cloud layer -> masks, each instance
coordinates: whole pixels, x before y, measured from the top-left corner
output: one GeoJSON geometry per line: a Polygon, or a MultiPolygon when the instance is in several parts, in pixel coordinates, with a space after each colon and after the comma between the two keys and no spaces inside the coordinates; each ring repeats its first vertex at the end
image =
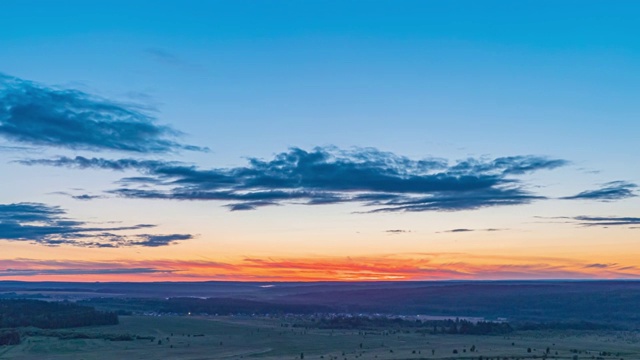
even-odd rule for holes
{"type": "Polygon", "coordinates": [[[201,260],[141,260],[97,261],[14,259],[0,259],[0,277],[16,279],[60,279],[73,280],[87,275],[107,281],[135,278],[139,280],[198,280],[291,281],[314,280],[325,281],[348,280],[427,280],[464,279],[520,279],[637,278],[640,273],[640,269],[634,265],[614,263],[593,263],[576,260],[550,257],[525,257],[511,256],[507,257],[477,256],[461,253],[432,253],[428,254],[399,254],[370,257],[294,257],[261,259],[244,257],[229,263],[201,260]]]}
{"type": "Polygon", "coordinates": [[[76,90],[55,89],[6,75],[0,74],[0,136],[12,141],[29,145],[46,146],[73,149],[84,149],[97,151],[112,150],[142,153],[161,153],[182,150],[205,150],[199,147],[181,144],[175,140],[181,133],[167,126],[159,125],[148,109],[133,105],[120,103],[98,97],[76,90]]]}
{"type": "Polygon", "coordinates": [[[20,162],[27,165],[42,165],[115,170],[135,170],[144,175],[121,179],[122,186],[111,193],[130,198],[189,200],[211,200],[226,201],[229,208],[234,211],[255,209],[259,207],[289,203],[312,205],[343,203],[358,203],[369,207],[371,212],[416,211],[453,211],[474,209],[492,206],[525,204],[543,197],[532,194],[518,176],[542,170],[554,169],[568,164],[565,160],[531,156],[518,156],[497,158],[492,160],[468,159],[451,164],[447,160],[433,158],[416,160],[371,148],[346,151],[331,147],[319,147],[309,151],[297,148],[276,155],[270,160],[251,158],[247,166],[205,170],[179,163],[150,160],[89,158],[85,157],[25,160],[20,162]]]}
{"type": "Polygon", "coordinates": [[[67,245],[83,247],[112,248],[132,246],[152,247],[165,246],[176,242],[193,238],[190,234],[174,234],[164,235],[144,234],[122,235],[118,232],[139,230],[156,227],[155,225],[145,224],[139,224],[131,226],[107,227],[101,227],[89,226],[88,223],[67,218],[64,210],[58,207],[39,203],[16,203],[12,204],[0,204],[0,240],[17,241],[25,241],[50,246],[67,245]]]}

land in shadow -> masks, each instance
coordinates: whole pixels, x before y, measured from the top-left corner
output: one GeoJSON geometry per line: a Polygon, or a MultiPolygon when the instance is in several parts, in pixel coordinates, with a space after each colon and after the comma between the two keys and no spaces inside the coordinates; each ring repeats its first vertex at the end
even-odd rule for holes
{"type": "Polygon", "coordinates": [[[513,281],[471,282],[367,282],[345,283],[255,283],[233,282],[177,283],[60,283],[0,282],[0,342],[0,359],[103,359],[126,358],[213,359],[263,358],[268,359],[544,359],[640,359],[640,281],[513,281]]]}
{"type": "Polygon", "coordinates": [[[76,301],[100,308],[117,311],[173,313],[243,314],[286,313],[306,314],[319,312],[332,313],[380,313],[402,315],[424,315],[454,317],[473,317],[491,320],[506,319],[510,322],[589,322],[634,328],[640,326],[640,312],[636,309],[640,301],[640,281],[443,281],[439,282],[380,282],[262,283],[258,282],[98,283],[28,282],[0,282],[0,298],[27,298],[76,301]]]}
{"type": "Polygon", "coordinates": [[[324,360],[363,359],[510,359],[590,359],[624,360],[640,358],[640,334],[632,331],[584,331],[564,330],[558,331],[520,330],[500,335],[465,335],[424,333],[413,327],[369,327],[365,329],[319,328],[307,320],[284,316],[259,317],[237,316],[202,317],[198,316],[121,316],[117,325],[58,330],[54,333],[35,333],[27,335],[20,344],[0,347],[0,358],[17,360],[46,359],[212,359],[320,359],[324,360]]]}

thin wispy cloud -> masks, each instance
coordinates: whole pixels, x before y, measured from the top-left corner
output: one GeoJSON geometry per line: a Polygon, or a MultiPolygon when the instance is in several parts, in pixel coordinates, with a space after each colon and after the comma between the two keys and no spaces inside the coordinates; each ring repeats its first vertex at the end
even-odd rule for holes
{"type": "Polygon", "coordinates": [[[78,200],[92,200],[102,198],[104,198],[104,196],[96,195],[84,194],[80,194],[82,195],[71,195],[72,198],[78,200]]]}
{"type": "Polygon", "coordinates": [[[627,217],[609,216],[605,217],[589,216],[578,216],[576,217],[570,218],[577,223],[584,226],[599,226],[603,227],[616,226],[623,226],[640,225],[640,217],[627,217]]]}
{"type": "Polygon", "coordinates": [[[138,224],[130,226],[109,226],[101,227],[91,226],[87,222],[71,219],[66,216],[66,211],[56,206],[52,206],[40,203],[16,203],[12,204],[0,204],[0,240],[11,241],[24,241],[42,245],[53,246],[67,245],[81,247],[112,248],[138,246],[143,247],[154,247],[170,245],[179,241],[193,239],[191,234],[170,234],[158,235],[144,233],[140,234],[126,235],[121,234],[122,231],[136,231],[157,227],[151,224],[138,224]]]}
{"type": "Polygon", "coordinates": [[[147,262],[125,261],[94,261],[72,260],[46,260],[38,259],[18,258],[16,259],[4,259],[0,260],[0,277],[7,277],[14,278],[18,277],[25,278],[37,277],[82,276],[90,275],[99,276],[124,276],[128,278],[133,275],[142,275],[146,276],[163,275],[172,275],[175,271],[171,266],[162,264],[153,265],[147,262]]]}
{"type": "Polygon", "coordinates": [[[460,211],[495,206],[526,204],[545,197],[531,193],[518,176],[543,170],[550,170],[566,165],[568,161],[535,156],[517,156],[492,159],[468,159],[452,163],[443,159],[430,158],[417,160],[371,148],[344,150],[333,147],[319,147],[309,151],[297,148],[276,155],[270,160],[250,158],[246,166],[229,168],[201,169],[192,165],[154,160],[89,158],[83,157],[21,160],[24,165],[43,165],[86,169],[133,170],[140,172],[142,176],[124,178],[120,182],[121,186],[110,193],[129,198],[185,200],[207,200],[226,201],[231,211],[252,210],[261,207],[291,203],[311,205],[346,203],[357,203],[369,208],[368,212],[460,211]]]}
{"type": "Polygon", "coordinates": [[[28,152],[36,152],[34,148],[30,147],[16,146],[10,146],[0,145],[0,152],[23,152],[21,153],[28,152]]]}
{"type": "Polygon", "coordinates": [[[76,200],[79,200],[86,201],[105,198],[106,197],[102,195],[82,194],[74,194],[62,191],[56,191],[58,192],[53,192],[49,194],[67,196],[76,200]]]}
{"type": "Polygon", "coordinates": [[[591,263],[593,264],[588,264],[583,267],[588,268],[604,269],[614,267],[618,265],[617,263],[610,263],[606,264],[600,263],[591,263]]]}
{"type": "Polygon", "coordinates": [[[491,228],[481,229],[461,228],[456,228],[454,229],[453,229],[442,231],[444,233],[455,233],[476,232],[493,232],[502,231],[506,229],[491,228]]]}
{"type": "Polygon", "coordinates": [[[630,229],[640,229],[639,224],[640,226],[640,217],[610,216],[587,216],[583,215],[581,216],[574,216],[544,217],[538,216],[535,218],[543,219],[548,222],[553,220],[555,222],[559,221],[565,223],[573,224],[584,227],[626,227],[630,229]]]}
{"type": "Polygon", "coordinates": [[[463,228],[457,228],[455,229],[444,231],[445,232],[455,233],[466,232],[471,232],[475,230],[463,228]]]}
{"type": "Polygon", "coordinates": [[[572,196],[564,197],[561,199],[574,200],[586,200],[609,201],[621,200],[638,196],[635,192],[638,187],[638,185],[634,183],[623,181],[615,181],[604,184],[600,189],[584,191],[572,196]]]}
{"type": "Polygon", "coordinates": [[[410,230],[396,229],[391,229],[389,230],[385,230],[386,233],[391,234],[400,234],[411,233],[411,231],[410,230]]]}
{"type": "Polygon", "coordinates": [[[86,93],[78,90],[53,88],[6,75],[0,73],[0,136],[10,141],[27,145],[99,151],[112,150],[139,153],[163,153],[184,150],[202,151],[207,149],[181,143],[175,140],[183,134],[167,125],[160,125],[150,109],[137,105],[121,103],[86,93]]]}
{"type": "Polygon", "coordinates": [[[129,279],[132,275],[155,276],[175,276],[186,269],[196,272],[200,269],[205,268],[209,270],[238,270],[235,266],[229,264],[194,260],[189,261],[173,260],[121,260],[99,261],[67,260],[62,259],[56,260],[31,259],[26,258],[16,258],[12,259],[0,259],[0,277],[20,277],[27,278],[31,277],[66,276],[105,275],[110,277],[121,275],[129,279]]]}

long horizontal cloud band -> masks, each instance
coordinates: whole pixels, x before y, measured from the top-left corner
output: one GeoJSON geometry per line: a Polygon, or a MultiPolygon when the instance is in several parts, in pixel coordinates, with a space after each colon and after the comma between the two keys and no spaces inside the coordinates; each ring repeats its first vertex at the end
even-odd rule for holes
{"type": "Polygon", "coordinates": [[[619,263],[593,263],[570,259],[529,257],[521,258],[511,256],[507,258],[470,256],[466,254],[433,253],[426,254],[389,255],[374,257],[342,257],[274,258],[267,259],[243,258],[227,263],[199,260],[164,260],[86,261],[17,259],[0,259],[0,277],[23,278],[55,278],[88,275],[102,276],[107,280],[118,280],[120,275],[129,279],[134,276],[141,280],[160,279],[165,276],[170,279],[199,280],[278,280],[282,281],[317,280],[409,280],[464,279],[522,279],[563,278],[636,278],[640,273],[640,268],[634,265],[619,263]],[[465,262],[459,261],[461,256],[467,258],[465,262]]]}
{"type": "Polygon", "coordinates": [[[207,150],[200,147],[182,144],[174,140],[181,133],[169,127],[157,124],[157,120],[148,109],[133,105],[120,103],[94,96],[77,90],[55,89],[6,75],[0,74],[0,136],[15,142],[33,145],[74,149],[103,150],[113,150],[143,153],[159,153],[180,150],[207,150]]]}
{"type": "Polygon", "coordinates": [[[576,216],[570,217],[566,216],[548,217],[537,216],[536,218],[543,219],[549,222],[556,222],[569,223],[584,227],[600,227],[604,228],[613,227],[626,227],[632,229],[640,229],[640,217],[622,216],[592,216],[582,215],[580,216],[576,216]]]}
{"type": "Polygon", "coordinates": [[[17,203],[15,204],[0,204],[0,240],[19,241],[28,241],[39,244],[52,246],[67,245],[85,247],[112,248],[134,246],[151,247],[166,246],[182,240],[187,240],[194,237],[189,234],[145,234],[123,235],[117,233],[123,231],[131,231],[152,228],[156,225],[144,224],[139,224],[131,226],[107,227],[90,227],[86,222],[74,220],[65,217],[66,213],[62,208],[39,203],[17,203]]]}
{"type": "Polygon", "coordinates": [[[600,226],[604,227],[613,226],[640,226],[640,217],[627,217],[611,216],[607,217],[587,216],[577,216],[570,219],[584,226],[600,226]]]}
{"type": "Polygon", "coordinates": [[[59,166],[86,169],[135,170],[144,175],[121,179],[122,186],[111,193],[130,198],[193,200],[215,200],[232,202],[226,205],[232,210],[248,210],[263,206],[295,202],[309,205],[354,202],[371,207],[373,211],[449,211],[473,209],[491,206],[524,204],[543,197],[528,192],[518,176],[541,170],[552,169],[566,165],[568,161],[535,156],[518,156],[498,158],[492,160],[469,159],[452,164],[442,159],[415,160],[370,148],[347,151],[331,147],[323,147],[307,151],[297,148],[279,154],[267,161],[251,157],[247,166],[205,170],[180,163],[152,160],[88,158],[84,157],[22,160],[21,164],[59,166]]]}

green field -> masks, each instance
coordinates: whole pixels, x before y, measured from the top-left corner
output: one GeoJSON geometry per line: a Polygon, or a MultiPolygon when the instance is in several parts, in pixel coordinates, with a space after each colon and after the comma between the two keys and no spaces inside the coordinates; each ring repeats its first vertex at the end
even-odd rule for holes
{"type": "Polygon", "coordinates": [[[121,317],[120,325],[83,328],[63,332],[83,333],[93,336],[127,334],[143,337],[155,337],[128,341],[113,341],[101,339],[80,339],[62,340],[52,336],[26,336],[20,345],[0,347],[0,359],[194,359],[300,359],[303,353],[305,359],[467,359],[489,358],[542,359],[546,349],[550,348],[549,359],[572,359],[577,355],[579,359],[640,359],[640,334],[636,332],[579,332],[575,331],[551,332],[518,332],[505,336],[425,335],[409,331],[400,331],[388,333],[382,329],[375,331],[330,330],[283,327],[282,319],[244,318],[150,317],[121,317]],[[599,352],[611,352],[612,355],[602,356],[599,352]],[[474,344],[477,350],[470,352],[474,344]]]}

